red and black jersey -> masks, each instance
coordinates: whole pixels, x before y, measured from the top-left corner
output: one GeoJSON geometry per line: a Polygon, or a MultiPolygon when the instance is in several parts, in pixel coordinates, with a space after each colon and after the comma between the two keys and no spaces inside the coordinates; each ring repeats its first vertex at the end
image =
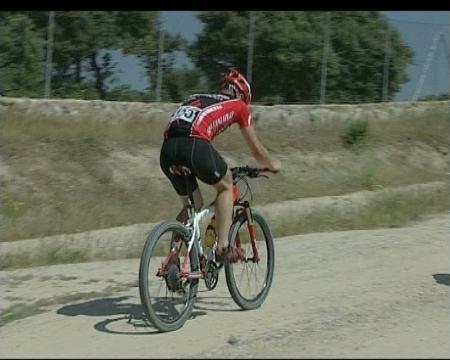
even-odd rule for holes
{"type": "Polygon", "coordinates": [[[188,98],[172,115],[169,123],[164,133],[165,138],[177,136],[189,136],[204,139],[211,142],[217,135],[234,123],[238,123],[242,127],[247,127],[252,124],[252,120],[250,110],[245,102],[240,99],[232,98],[226,95],[218,94],[195,94],[188,98]]]}

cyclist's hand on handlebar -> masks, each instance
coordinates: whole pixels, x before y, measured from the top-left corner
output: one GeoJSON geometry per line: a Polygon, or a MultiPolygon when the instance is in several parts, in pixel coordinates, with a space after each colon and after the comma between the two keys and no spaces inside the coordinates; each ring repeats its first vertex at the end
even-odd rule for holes
{"type": "Polygon", "coordinates": [[[268,162],[263,164],[259,163],[258,166],[259,169],[265,171],[269,171],[275,173],[279,172],[281,168],[281,162],[277,159],[270,159],[268,162]]]}

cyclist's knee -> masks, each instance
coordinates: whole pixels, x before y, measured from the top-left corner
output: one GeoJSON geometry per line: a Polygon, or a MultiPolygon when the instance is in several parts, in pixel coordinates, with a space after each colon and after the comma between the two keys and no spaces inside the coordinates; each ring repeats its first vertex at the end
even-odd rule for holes
{"type": "Polygon", "coordinates": [[[226,191],[231,191],[232,189],[233,183],[231,171],[228,168],[227,171],[220,181],[214,185],[213,185],[218,193],[220,193],[226,191]]]}
{"type": "Polygon", "coordinates": [[[203,197],[201,193],[200,188],[197,188],[193,193],[193,197],[195,205],[196,210],[200,209],[202,208],[204,203],[203,201],[203,197]]]}

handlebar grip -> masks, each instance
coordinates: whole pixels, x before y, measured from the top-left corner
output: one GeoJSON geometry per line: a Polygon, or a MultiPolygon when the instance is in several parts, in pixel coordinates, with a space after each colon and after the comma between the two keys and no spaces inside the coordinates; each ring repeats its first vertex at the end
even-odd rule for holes
{"type": "Polygon", "coordinates": [[[261,168],[257,170],[260,172],[265,172],[278,173],[278,170],[275,170],[275,171],[268,168],[261,168]]]}

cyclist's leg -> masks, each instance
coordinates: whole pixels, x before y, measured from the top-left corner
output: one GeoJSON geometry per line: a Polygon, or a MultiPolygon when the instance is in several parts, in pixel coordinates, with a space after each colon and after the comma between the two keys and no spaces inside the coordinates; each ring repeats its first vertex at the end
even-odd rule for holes
{"type": "MultiPolygon", "coordinates": [[[[178,221],[183,222],[187,220],[188,218],[188,213],[187,208],[189,201],[189,199],[188,195],[180,195],[180,197],[182,204],[182,208],[176,218],[178,221]]],[[[203,198],[199,187],[197,187],[193,192],[193,197],[196,210],[198,210],[202,208],[203,204],[203,198]]]]}
{"type": "Polygon", "coordinates": [[[215,204],[215,216],[216,228],[218,237],[219,247],[223,248],[228,246],[228,234],[232,220],[233,199],[232,190],[233,183],[231,173],[225,161],[209,141],[194,139],[193,150],[191,153],[191,167],[198,178],[203,182],[214,187],[217,193],[215,204]]]}
{"type": "MultiPolygon", "coordinates": [[[[189,198],[186,180],[185,176],[175,174],[170,168],[175,164],[179,165],[180,161],[176,156],[176,150],[178,143],[177,138],[169,141],[165,141],[161,149],[160,162],[161,169],[166,176],[181,199],[182,207],[176,218],[178,221],[183,222],[187,220],[189,215],[187,209],[189,202],[189,198]]],[[[200,209],[203,205],[203,198],[198,185],[197,180],[193,174],[189,174],[189,179],[192,195],[196,209],[200,209]]],[[[175,247],[178,252],[181,244],[180,238],[173,234],[171,247],[175,247]]]]}
{"type": "Polygon", "coordinates": [[[225,248],[228,244],[228,234],[232,219],[233,196],[232,195],[232,178],[231,173],[225,161],[209,141],[193,138],[175,138],[164,143],[161,152],[161,168],[166,175],[171,181],[175,189],[182,199],[183,207],[178,217],[183,218],[187,216],[185,206],[187,203],[187,191],[185,179],[177,175],[172,174],[169,170],[170,165],[177,164],[187,166],[192,172],[190,176],[191,189],[193,190],[194,201],[197,209],[203,205],[203,198],[199,202],[195,197],[202,194],[195,192],[198,188],[197,177],[205,183],[214,186],[217,192],[216,205],[216,218],[219,246],[225,248]]]}
{"type": "Polygon", "coordinates": [[[227,261],[230,262],[235,262],[244,257],[244,253],[242,248],[234,247],[229,249],[229,240],[228,240],[230,228],[232,223],[233,205],[233,196],[232,191],[233,187],[233,183],[231,171],[228,168],[226,173],[218,183],[214,185],[217,191],[217,196],[215,205],[216,215],[216,227],[218,235],[218,249],[216,249],[216,261],[221,262],[227,261]]]}
{"type": "MultiPolygon", "coordinates": [[[[180,197],[182,204],[182,208],[178,215],[177,214],[176,220],[177,220],[181,222],[185,222],[188,218],[188,214],[187,207],[189,203],[189,196],[187,195],[180,195],[180,197]]],[[[200,209],[203,205],[203,200],[201,192],[199,187],[197,187],[193,192],[193,196],[196,209],[200,209]]],[[[176,247],[178,250],[180,245],[178,238],[173,238],[172,241],[176,241],[177,244],[176,247]]]]}
{"type": "MultiPolygon", "coordinates": [[[[182,208],[176,218],[178,220],[182,222],[188,219],[187,207],[189,198],[188,193],[187,184],[185,176],[175,174],[170,169],[172,165],[184,165],[185,161],[182,156],[189,148],[186,147],[186,140],[176,138],[164,141],[160,155],[160,166],[163,172],[170,181],[175,190],[180,197],[182,204],[182,208]]],[[[195,206],[198,211],[203,205],[203,198],[199,188],[197,180],[194,174],[189,174],[188,179],[192,193],[195,206]]]]}
{"type": "Polygon", "coordinates": [[[213,185],[217,192],[216,200],[215,204],[216,226],[218,238],[219,248],[226,248],[228,245],[228,236],[229,230],[231,226],[232,220],[233,199],[232,190],[232,177],[231,173],[228,168],[226,173],[219,182],[213,185]]]}

